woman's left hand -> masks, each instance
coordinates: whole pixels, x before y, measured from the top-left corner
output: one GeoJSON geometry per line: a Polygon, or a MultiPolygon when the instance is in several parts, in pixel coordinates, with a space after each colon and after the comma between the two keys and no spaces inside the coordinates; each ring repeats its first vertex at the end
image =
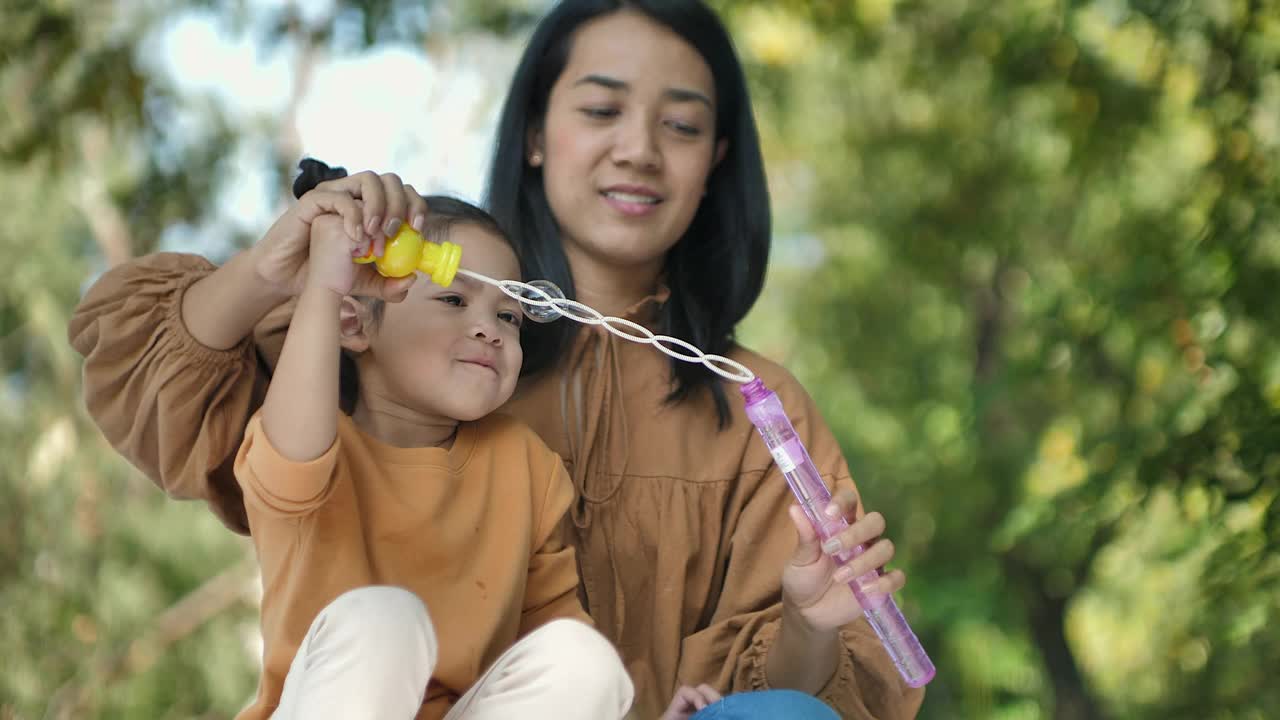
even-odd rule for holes
{"type": "Polygon", "coordinates": [[[696,687],[682,686],[678,688],[671,702],[659,720],[686,720],[696,713],[709,705],[719,702],[722,698],[718,691],[706,684],[701,684],[696,687]]]}
{"type": "Polygon", "coordinates": [[[817,632],[831,632],[861,616],[864,612],[848,586],[849,581],[868,573],[882,572],[874,586],[865,589],[878,594],[892,594],[905,586],[905,576],[899,569],[883,573],[884,566],[892,560],[895,551],[892,542],[881,537],[885,530],[885,520],[879,512],[872,512],[855,521],[858,499],[853,490],[845,488],[838,491],[826,511],[834,517],[844,516],[850,526],[837,536],[839,543],[830,541],[824,546],[800,507],[794,504],[789,510],[797,531],[797,547],[782,574],[783,601],[788,610],[803,620],[810,630],[817,632]],[[831,556],[862,544],[865,551],[842,566],[838,566],[831,556]]]}

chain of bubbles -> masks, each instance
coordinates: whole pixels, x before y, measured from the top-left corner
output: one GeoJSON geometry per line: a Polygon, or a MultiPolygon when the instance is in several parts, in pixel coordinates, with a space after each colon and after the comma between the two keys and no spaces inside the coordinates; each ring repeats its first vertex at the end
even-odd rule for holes
{"type": "MultiPolygon", "coordinates": [[[[582,303],[561,297],[554,297],[539,286],[512,280],[495,280],[484,275],[460,268],[458,273],[497,287],[505,294],[525,306],[552,310],[562,316],[586,325],[599,325],[618,337],[632,342],[651,345],[668,356],[685,362],[701,364],[729,381],[745,384],[755,380],[755,374],[740,363],[720,355],[705,353],[688,342],[671,336],[656,334],[639,324],[629,320],[605,315],[582,303]]],[[[546,319],[535,317],[538,321],[554,320],[554,316],[546,319]]],[[[547,281],[540,281],[551,287],[556,287],[547,281]]]]}

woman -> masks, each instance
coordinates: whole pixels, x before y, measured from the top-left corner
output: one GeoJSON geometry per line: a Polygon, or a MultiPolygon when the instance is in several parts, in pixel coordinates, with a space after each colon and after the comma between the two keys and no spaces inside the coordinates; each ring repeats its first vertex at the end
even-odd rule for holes
{"type": "MultiPolygon", "coordinates": [[[[573,298],[743,362],[779,394],[824,478],[839,488],[834,509],[851,520],[842,544],[869,543],[868,551],[842,569],[834,566],[797,510],[779,473],[729,388],[699,366],[669,362],[659,352],[563,321],[530,330],[524,339],[526,376],[508,410],[530,424],[565,460],[578,492],[566,538],[578,549],[584,604],[600,629],[617,645],[636,684],[636,717],[684,717],[725,693],[785,687],[815,695],[849,719],[914,717],[923,692],[905,687],[843,582],[887,563],[894,553],[878,513],[862,514],[839,447],[807,394],[784,369],[733,343],[732,331],[760,293],[768,250],[769,212],[760,152],[741,67],[719,19],[697,0],[631,2],[576,0],[559,4],[539,24],[516,72],[502,116],[487,201],[521,250],[525,277],[553,279],[573,298]]],[[[339,208],[308,194],[254,247],[216,270],[195,258],[157,255],[113,271],[91,290],[72,322],[71,341],[85,357],[86,402],[112,444],[172,495],[206,499],[227,525],[244,533],[243,506],[228,467],[248,417],[258,407],[302,266],[310,220],[339,208]]],[[[364,228],[373,237],[422,215],[416,192],[393,175],[362,174],[323,184],[324,194],[360,198],[364,228]]],[[[408,285],[388,282],[365,291],[398,300],[408,285]]],[[[897,570],[881,578],[881,590],[895,592],[906,580],[897,570]]],[[[747,692],[710,708],[763,698],[747,692]]]]}

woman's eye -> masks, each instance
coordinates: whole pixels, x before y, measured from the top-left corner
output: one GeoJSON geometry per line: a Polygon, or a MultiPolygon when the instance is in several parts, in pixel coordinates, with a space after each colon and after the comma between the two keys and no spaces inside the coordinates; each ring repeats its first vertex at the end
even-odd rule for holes
{"type": "Polygon", "coordinates": [[[588,117],[596,119],[606,119],[614,117],[618,115],[619,111],[614,108],[604,107],[588,107],[582,108],[581,112],[588,117]]]}
{"type": "Polygon", "coordinates": [[[458,295],[446,295],[438,297],[438,300],[447,304],[462,307],[464,304],[462,297],[458,295]]]}
{"type": "Polygon", "coordinates": [[[517,328],[521,326],[523,318],[521,314],[509,311],[506,311],[499,313],[498,317],[503,321],[511,324],[517,328]]]}
{"type": "Polygon", "coordinates": [[[675,131],[683,135],[694,137],[701,133],[701,129],[697,126],[686,123],[676,120],[670,120],[667,124],[675,131]]]}

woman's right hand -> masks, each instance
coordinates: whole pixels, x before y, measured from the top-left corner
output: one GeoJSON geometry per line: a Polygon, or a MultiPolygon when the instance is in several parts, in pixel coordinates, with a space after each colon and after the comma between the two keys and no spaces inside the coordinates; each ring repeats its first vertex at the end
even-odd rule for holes
{"type": "MultiPolygon", "coordinates": [[[[414,189],[392,173],[380,175],[368,171],[323,182],[302,196],[298,203],[276,221],[263,238],[250,250],[253,268],[260,279],[283,294],[297,295],[306,283],[312,222],[323,215],[334,214],[341,217],[345,231],[355,246],[357,256],[366,254],[371,246],[375,255],[381,255],[386,239],[394,234],[402,222],[407,222],[418,232],[422,233],[428,211],[426,203],[414,189]]],[[[403,299],[416,278],[412,275],[398,279],[385,278],[375,273],[359,273],[351,294],[376,297],[395,302],[403,299]]]]}

